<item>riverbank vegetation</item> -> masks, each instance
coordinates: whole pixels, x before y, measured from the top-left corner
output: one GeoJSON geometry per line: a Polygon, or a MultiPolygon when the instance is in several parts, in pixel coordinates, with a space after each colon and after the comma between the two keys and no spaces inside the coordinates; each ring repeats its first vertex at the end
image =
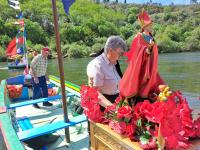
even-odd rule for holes
{"type": "MultiPolygon", "coordinates": [[[[57,6],[59,18],[59,27],[61,39],[61,47],[63,54],[69,57],[88,57],[91,53],[99,51],[103,47],[107,37],[111,35],[119,35],[125,39],[128,45],[130,45],[134,35],[141,29],[137,21],[137,13],[144,7],[149,12],[153,19],[154,23],[154,35],[159,48],[159,53],[191,51],[196,51],[200,50],[200,4],[191,5],[177,6],[173,5],[169,6],[151,5],[143,5],[107,3],[95,3],[88,0],[77,0],[70,9],[70,16],[67,16],[64,11],[61,1],[57,1],[57,6]]],[[[49,46],[54,51],[56,51],[55,45],[55,38],[53,24],[53,19],[51,1],[46,1],[36,0],[32,1],[28,0],[20,0],[20,6],[22,10],[27,32],[27,45],[28,49],[37,50],[39,51],[42,46],[49,46]]],[[[0,0],[0,56],[4,56],[6,48],[10,40],[15,37],[18,27],[12,23],[15,21],[16,15],[20,12],[10,8],[6,0],[0,0]]]]}

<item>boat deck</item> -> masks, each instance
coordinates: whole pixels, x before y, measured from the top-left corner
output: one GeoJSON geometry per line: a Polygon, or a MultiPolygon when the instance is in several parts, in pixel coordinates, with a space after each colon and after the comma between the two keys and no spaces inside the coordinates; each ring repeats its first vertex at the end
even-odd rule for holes
{"type": "MultiPolygon", "coordinates": [[[[52,102],[55,104],[51,107],[46,107],[42,106],[42,102],[38,105],[42,108],[38,109],[34,108],[32,105],[18,108],[16,108],[16,117],[21,117],[28,116],[30,120],[34,127],[37,127],[51,122],[55,122],[63,120],[63,112],[61,106],[61,102],[60,100],[52,102]]],[[[67,143],[65,139],[65,130],[63,129],[58,131],[52,134],[59,135],[59,137],[57,141],[51,144],[45,146],[50,150],[65,150],[63,149],[72,150],[88,150],[89,142],[87,127],[87,122],[85,122],[69,128],[70,130],[70,138],[71,142],[67,143]]],[[[26,149],[31,150],[31,148],[27,147],[26,148],[26,149]]],[[[68,108],[69,113],[70,115],[70,108],[68,108]]],[[[69,115],[69,118],[73,116],[69,115]]]]}

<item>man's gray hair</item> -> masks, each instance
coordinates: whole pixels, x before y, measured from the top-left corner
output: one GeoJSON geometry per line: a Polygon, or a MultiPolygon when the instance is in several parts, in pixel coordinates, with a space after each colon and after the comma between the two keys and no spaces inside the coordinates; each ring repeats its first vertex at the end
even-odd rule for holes
{"type": "Polygon", "coordinates": [[[110,48],[114,50],[117,48],[122,48],[125,52],[126,50],[126,44],[124,40],[119,36],[110,36],[107,40],[105,45],[104,48],[104,53],[107,54],[108,53],[108,49],[110,48]]]}

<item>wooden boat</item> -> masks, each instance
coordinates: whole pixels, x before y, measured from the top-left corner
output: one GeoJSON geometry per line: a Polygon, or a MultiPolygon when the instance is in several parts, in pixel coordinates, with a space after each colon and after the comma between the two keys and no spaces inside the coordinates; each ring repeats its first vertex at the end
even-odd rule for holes
{"type": "MultiPolygon", "coordinates": [[[[7,87],[6,89],[6,84],[24,84],[24,76],[22,75],[16,77],[1,81],[0,90],[0,138],[2,139],[0,145],[0,149],[21,150],[25,150],[24,145],[20,142],[29,140],[50,133],[54,132],[58,130],[74,126],[83,122],[87,121],[85,115],[80,115],[73,117],[69,118],[70,120],[69,122],[59,121],[55,121],[52,123],[45,124],[37,127],[34,127],[29,118],[26,117],[18,119],[15,120],[20,128],[20,130],[15,130],[15,125],[13,126],[12,110],[15,110],[24,106],[26,106],[42,102],[51,101],[55,101],[59,99],[61,99],[61,95],[57,95],[46,98],[36,99],[38,100],[33,100],[23,101],[24,99],[31,98],[27,95],[28,91],[28,89],[25,85],[23,88],[21,97],[16,99],[10,99],[8,96],[7,87]],[[16,103],[12,103],[12,101],[18,102],[16,103]]],[[[75,97],[73,96],[79,97],[79,93],[80,87],[76,85],[69,82],[66,82],[66,89],[68,89],[68,92],[67,97],[71,98],[75,97]]],[[[50,76],[50,81],[51,79],[54,83],[50,82],[47,86],[54,86],[55,84],[59,85],[58,78],[54,76],[50,76]]]]}
{"type": "MultiPolygon", "coordinates": [[[[28,128],[21,132],[16,132],[13,127],[10,113],[13,108],[19,108],[23,106],[40,102],[49,101],[53,101],[61,97],[58,95],[49,99],[40,99],[32,101],[31,100],[18,103],[11,104],[10,100],[8,97],[5,86],[6,83],[14,83],[19,84],[24,81],[24,76],[18,76],[14,78],[10,78],[1,82],[0,91],[0,138],[2,139],[0,145],[0,149],[24,150],[24,146],[20,141],[25,141],[31,138],[34,138],[44,134],[52,132],[62,128],[67,127],[86,121],[85,115],[81,115],[77,118],[73,118],[70,123],[65,123],[61,121],[46,125],[34,128],[30,122],[29,118],[25,118],[18,120],[21,124],[25,124],[29,126],[28,128]]],[[[90,137],[91,145],[90,150],[102,150],[106,149],[111,150],[142,150],[137,142],[133,142],[128,138],[120,135],[116,133],[112,130],[106,125],[98,123],[90,122],[90,137]]],[[[80,95],[80,87],[70,82],[65,82],[65,86],[67,91],[71,93],[71,96],[76,95],[78,98],[80,95]]],[[[195,139],[190,141],[191,146],[190,146],[189,150],[196,150],[200,148],[200,139],[195,139]]],[[[59,78],[54,76],[50,76],[50,83],[49,86],[53,86],[51,84],[55,84],[56,86],[60,86],[59,78]]],[[[25,100],[26,98],[25,94],[24,96],[25,100]]]]}

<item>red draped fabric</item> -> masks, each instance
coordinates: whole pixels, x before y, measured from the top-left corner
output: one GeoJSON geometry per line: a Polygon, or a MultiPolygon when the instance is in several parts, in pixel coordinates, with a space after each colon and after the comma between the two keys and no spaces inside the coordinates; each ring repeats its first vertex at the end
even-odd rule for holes
{"type": "Polygon", "coordinates": [[[17,54],[16,42],[16,38],[12,39],[12,40],[9,44],[6,50],[6,55],[8,56],[12,56],[17,54]]]}
{"type": "Polygon", "coordinates": [[[121,96],[126,97],[139,96],[145,98],[151,98],[153,93],[159,93],[158,89],[158,85],[163,84],[165,84],[164,83],[159,74],[157,69],[158,63],[158,51],[156,43],[152,48],[152,51],[150,55],[146,53],[146,49],[151,46],[144,40],[144,39],[141,33],[138,33],[134,39],[133,39],[131,47],[129,51],[125,54],[128,58],[128,66],[120,82],[119,87],[120,92],[121,96]]]}
{"type": "Polygon", "coordinates": [[[19,44],[20,45],[24,44],[24,39],[25,38],[21,37],[16,38],[16,37],[12,39],[8,45],[6,51],[6,55],[9,56],[13,56],[17,54],[17,49],[19,44]]]}

